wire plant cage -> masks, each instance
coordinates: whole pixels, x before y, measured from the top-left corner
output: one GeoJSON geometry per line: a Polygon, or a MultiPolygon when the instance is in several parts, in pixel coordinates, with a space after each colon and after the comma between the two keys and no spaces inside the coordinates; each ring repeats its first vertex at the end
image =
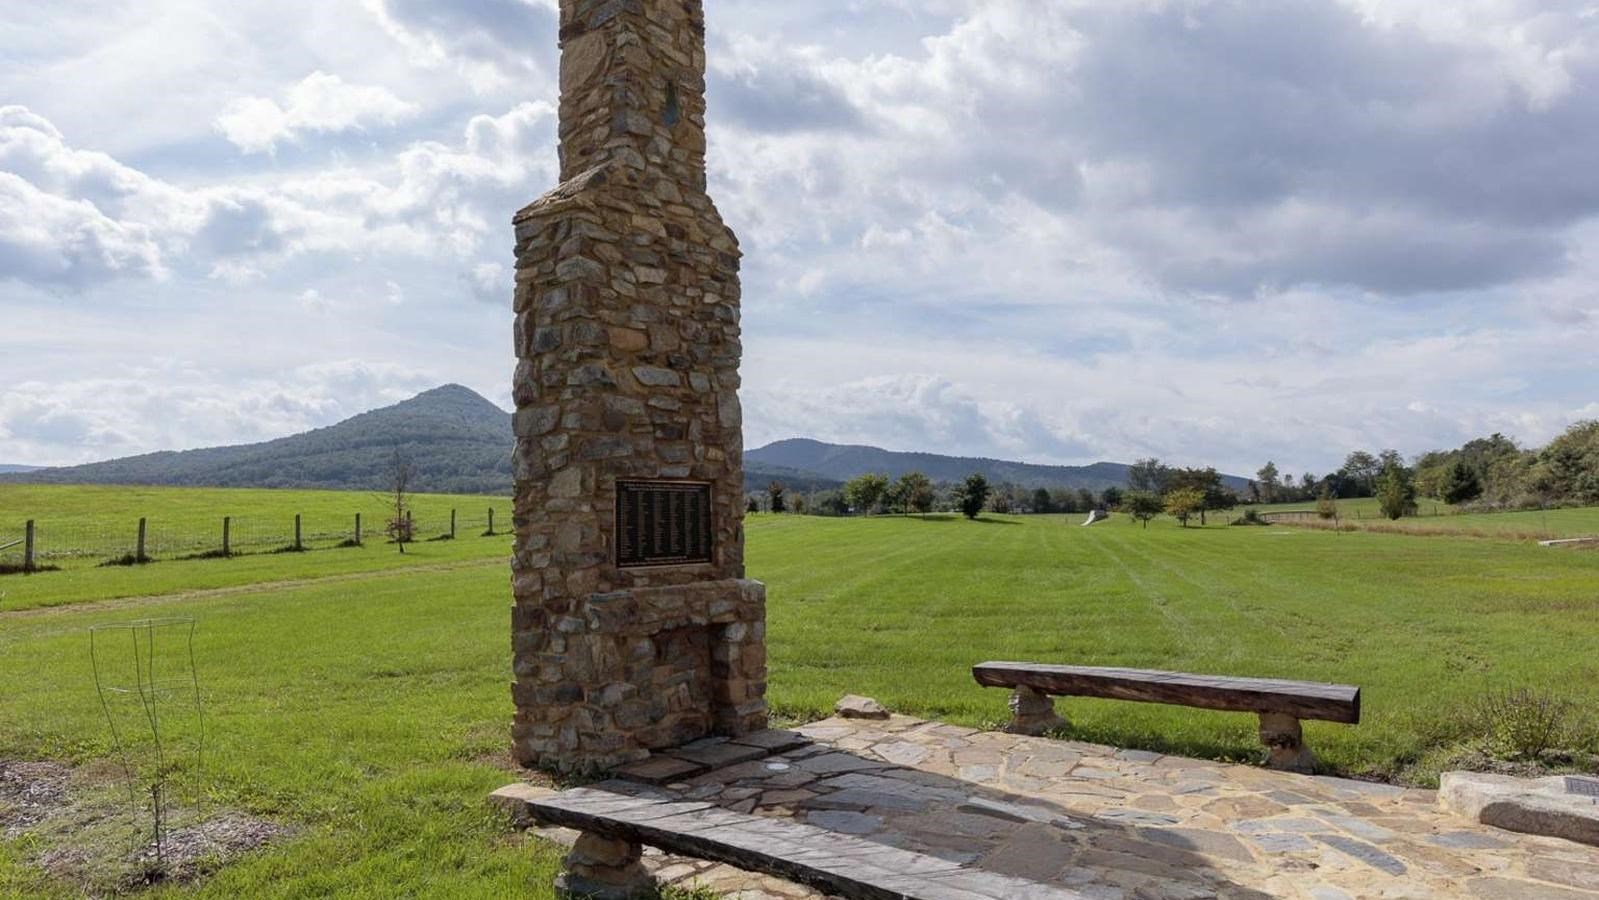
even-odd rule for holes
{"type": "Polygon", "coordinates": [[[189,617],[171,617],[95,625],[90,628],[90,653],[96,689],[118,759],[126,777],[130,809],[137,824],[147,810],[148,828],[138,824],[135,831],[135,856],[145,865],[152,879],[163,877],[168,867],[168,845],[173,826],[172,783],[185,770],[199,774],[205,754],[205,719],[195,658],[196,619],[189,617]]]}

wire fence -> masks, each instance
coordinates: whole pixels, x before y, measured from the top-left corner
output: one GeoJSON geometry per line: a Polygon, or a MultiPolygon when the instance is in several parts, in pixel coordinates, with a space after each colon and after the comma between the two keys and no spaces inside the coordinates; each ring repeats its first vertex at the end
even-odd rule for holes
{"type": "MultiPolygon", "coordinates": [[[[319,550],[389,541],[387,516],[356,513],[343,516],[320,514],[221,516],[206,522],[165,520],[159,517],[131,518],[125,521],[50,520],[0,521],[0,573],[37,570],[69,564],[141,562],[319,550]]],[[[432,510],[425,518],[409,512],[411,543],[510,534],[509,509],[489,506],[473,512],[432,510]]]]}

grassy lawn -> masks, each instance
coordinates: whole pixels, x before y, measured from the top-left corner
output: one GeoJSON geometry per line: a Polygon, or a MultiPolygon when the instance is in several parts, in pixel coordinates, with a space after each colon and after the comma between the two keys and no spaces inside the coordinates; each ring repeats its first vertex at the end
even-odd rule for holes
{"type": "Polygon", "coordinates": [[[488,565],[510,560],[511,536],[480,537],[475,535],[451,541],[408,543],[405,554],[399,554],[394,545],[375,541],[354,548],[323,548],[304,553],[243,555],[226,559],[158,561],[144,566],[114,566],[68,565],[57,571],[0,576],[0,613],[84,602],[226,589],[272,582],[292,584],[308,579],[376,574],[407,568],[426,570],[488,565]]]}
{"type": "MultiPolygon", "coordinates": [[[[1122,520],[1080,529],[1077,517],[824,519],[765,515],[749,520],[749,573],[769,583],[770,696],[776,711],[795,719],[822,715],[845,691],[871,694],[897,710],[968,724],[994,723],[1004,716],[1005,693],[974,686],[967,667],[986,658],[1109,664],[1358,683],[1364,688],[1365,722],[1355,727],[1307,723],[1307,737],[1328,766],[1344,772],[1427,776],[1413,767],[1487,687],[1544,686],[1593,708],[1599,690],[1599,552],[1549,550],[1519,542],[1270,528],[1181,528],[1160,520],[1143,530],[1122,520]]],[[[199,668],[213,725],[207,772],[182,779],[188,796],[292,826],[294,835],[241,859],[198,886],[170,891],[211,896],[546,896],[555,853],[519,839],[484,809],[483,795],[511,777],[503,768],[509,717],[508,578],[501,539],[428,545],[442,568],[383,569],[399,563],[391,548],[159,564],[114,572],[115,586],[83,579],[109,569],[0,577],[0,673],[0,759],[59,759],[89,766],[110,747],[89,672],[87,627],[102,622],[181,613],[199,618],[199,668]],[[171,594],[252,580],[313,579],[234,591],[8,613],[19,590],[33,607],[111,596],[171,594]],[[322,562],[343,558],[379,568],[365,571],[322,562]]],[[[1253,759],[1258,752],[1251,716],[1126,703],[1062,700],[1079,738],[1201,755],[1253,759]]],[[[34,850],[21,839],[0,843],[0,895],[74,894],[72,887],[43,880],[27,862],[34,850]]]]}
{"type": "MultiPolygon", "coordinates": [[[[26,577],[0,576],[0,612],[88,601],[221,589],[259,583],[380,572],[400,567],[442,568],[507,559],[510,551],[510,503],[506,498],[417,494],[411,500],[418,535],[402,556],[381,534],[385,515],[382,497],[362,492],[188,488],[0,485],[0,545],[21,537],[25,520],[35,519],[42,562],[62,569],[26,577]],[[102,566],[104,560],[129,551],[139,517],[147,517],[148,552],[157,561],[144,567],[102,566]],[[238,555],[225,560],[183,560],[176,557],[213,548],[220,543],[221,517],[232,516],[232,539],[238,555]],[[304,554],[273,553],[292,541],[293,517],[301,513],[304,554]],[[351,535],[356,511],[363,516],[363,546],[334,546],[351,535]],[[450,510],[458,510],[456,540],[429,540],[448,530],[450,510]],[[494,508],[496,536],[484,538],[490,506],[494,508]]],[[[0,563],[21,564],[21,547],[0,551],[0,563]]]]}
{"type": "MultiPolygon", "coordinates": [[[[985,659],[1010,659],[1346,682],[1363,687],[1364,721],[1358,728],[1307,722],[1307,736],[1325,762],[1351,773],[1394,773],[1417,759],[1485,689],[1513,686],[1549,687],[1590,707],[1599,695],[1599,552],[1551,550],[1521,543],[1270,528],[1181,528],[1159,520],[1144,531],[1122,519],[1090,528],[1078,528],[1075,517],[1031,517],[968,523],[951,518],[842,520],[765,516],[751,520],[750,571],[769,583],[773,702],[791,716],[815,715],[846,690],[870,694],[897,709],[972,724],[1002,720],[1005,694],[975,688],[965,667],[985,659]]],[[[1058,703],[1086,738],[1200,755],[1254,758],[1253,717],[1137,704],[1073,700],[1058,703]]]]}
{"type": "MultiPolygon", "coordinates": [[[[353,536],[355,515],[361,514],[364,540],[381,543],[385,522],[393,510],[381,493],[340,491],[0,484],[0,546],[22,537],[25,521],[35,520],[38,551],[43,561],[63,566],[92,565],[133,550],[139,518],[146,518],[147,554],[159,558],[171,558],[220,548],[223,517],[231,517],[231,542],[234,550],[260,554],[292,543],[295,515],[301,515],[302,542],[313,547],[329,547],[353,536]]],[[[510,530],[510,502],[507,498],[472,495],[415,494],[410,502],[418,541],[448,533],[451,509],[457,510],[457,537],[477,536],[486,530],[490,507],[494,508],[496,532],[510,530]]],[[[0,552],[0,562],[20,563],[20,546],[0,552]]]]}
{"type": "MultiPolygon", "coordinates": [[[[180,614],[198,617],[198,666],[211,724],[204,779],[186,772],[183,795],[191,800],[201,791],[208,806],[238,810],[295,827],[297,834],[269,850],[245,856],[194,892],[213,897],[548,897],[556,853],[513,836],[484,806],[485,793],[512,779],[503,769],[510,711],[505,569],[491,565],[455,572],[377,575],[364,580],[177,602],[157,602],[111,613],[63,609],[8,622],[0,614],[0,677],[7,701],[0,705],[0,758],[51,758],[87,763],[109,754],[109,740],[90,674],[86,628],[92,622],[180,614]]],[[[74,896],[68,887],[45,882],[23,861],[28,849],[16,840],[0,851],[0,894],[74,896]]]]}

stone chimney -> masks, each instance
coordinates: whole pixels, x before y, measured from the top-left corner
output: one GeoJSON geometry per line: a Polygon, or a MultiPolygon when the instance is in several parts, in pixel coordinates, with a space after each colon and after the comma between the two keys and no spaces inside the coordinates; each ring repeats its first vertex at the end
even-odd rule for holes
{"type": "Polygon", "coordinates": [[[701,0],[561,0],[561,186],[516,214],[515,349],[515,548],[513,560],[514,752],[520,763],[568,770],[612,767],[709,734],[737,735],[765,726],[764,586],[744,578],[738,247],[704,189],[704,27],[701,0]]]}

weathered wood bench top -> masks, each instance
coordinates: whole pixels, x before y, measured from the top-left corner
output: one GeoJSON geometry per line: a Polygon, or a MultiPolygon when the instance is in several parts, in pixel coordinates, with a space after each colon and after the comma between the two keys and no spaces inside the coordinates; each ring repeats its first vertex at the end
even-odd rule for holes
{"type": "Polygon", "coordinates": [[[1271,679],[1214,676],[1141,669],[1055,665],[1018,662],[986,662],[972,667],[975,680],[982,685],[1000,687],[1026,687],[1044,694],[1060,696],[1081,696],[1179,705],[1229,711],[1284,714],[1296,718],[1355,724],[1360,721],[1360,690],[1357,686],[1271,679]]]}
{"type": "Polygon", "coordinates": [[[832,895],[876,900],[1087,900],[1081,893],[979,869],[796,822],[735,812],[708,802],[680,800],[638,784],[614,780],[527,801],[527,813],[534,820],[706,860],[715,861],[809,885],[832,895]]]}

